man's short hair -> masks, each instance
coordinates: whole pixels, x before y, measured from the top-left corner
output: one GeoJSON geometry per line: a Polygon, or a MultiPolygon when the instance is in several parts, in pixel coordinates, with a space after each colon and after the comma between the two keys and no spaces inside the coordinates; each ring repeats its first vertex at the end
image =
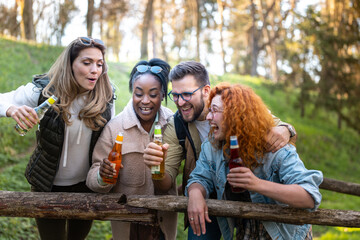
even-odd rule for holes
{"type": "Polygon", "coordinates": [[[171,82],[183,79],[186,75],[191,75],[196,79],[198,86],[206,85],[210,85],[209,76],[207,71],[205,67],[201,63],[193,61],[185,61],[187,62],[182,62],[177,65],[170,71],[169,78],[171,82]]]}

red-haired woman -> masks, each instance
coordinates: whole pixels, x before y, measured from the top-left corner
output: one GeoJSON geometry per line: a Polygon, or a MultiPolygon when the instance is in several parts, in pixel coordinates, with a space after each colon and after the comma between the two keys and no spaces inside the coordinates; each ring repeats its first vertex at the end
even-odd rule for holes
{"type": "MultiPolygon", "coordinates": [[[[212,89],[209,98],[209,112],[207,116],[211,126],[209,141],[203,142],[201,154],[195,168],[191,175],[185,191],[189,197],[188,214],[190,223],[195,233],[199,235],[206,232],[205,221],[210,221],[205,200],[212,191],[216,191],[218,199],[222,199],[242,201],[251,201],[256,203],[283,204],[293,207],[315,210],[321,202],[321,195],[318,188],[323,178],[321,171],[307,170],[296,152],[296,148],[289,144],[274,153],[266,151],[265,136],[274,124],[273,119],[267,108],[260,98],[250,88],[239,85],[231,85],[227,83],[222,83],[212,89]],[[237,135],[240,152],[240,156],[245,166],[229,169],[228,165],[229,157],[230,136],[237,135]],[[247,190],[241,193],[233,193],[230,187],[238,187],[247,190]]],[[[232,239],[234,227],[237,227],[237,239],[311,239],[311,225],[295,225],[264,221],[219,217],[218,222],[224,239],[232,239]]]]}

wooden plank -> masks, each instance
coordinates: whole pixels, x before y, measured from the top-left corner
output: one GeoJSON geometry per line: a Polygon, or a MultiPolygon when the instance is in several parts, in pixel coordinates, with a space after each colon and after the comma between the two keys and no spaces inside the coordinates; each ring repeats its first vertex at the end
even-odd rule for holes
{"type": "Polygon", "coordinates": [[[351,195],[360,196],[360,184],[342,181],[328,178],[324,178],[323,182],[319,187],[322,189],[328,190],[351,195]]]}
{"type": "Polygon", "coordinates": [[[143,208],[133,207],[118,203],[122,195],[123,194],[108,194],[86,193],[58,193],[20,192],[0,191],[0,216],[19,217],[44,218],[69,219],[78,219],[117,220],[132,222],[146,222],[148,223],[155,222],[155,211],[143,208]]]}
{"type": "MultiPolygon", "coordinates": [[[[247,218],[295,224],[305,224],[305,223],[319,225],[351,227],[360,227],[360,212],[356,211],[321,209],[310,213],[308,210],[277,205],[252,203],[232,201],[218,200],[208,199],[207,202],[210,215],[247,218]]],[[[187,211],[187,203],[188,199],[186,197],[168,196],[129,196],[127,199],[127,205],[137,207],[142,207],[155,210],[172,211],[184,212],[187,211]]]]}

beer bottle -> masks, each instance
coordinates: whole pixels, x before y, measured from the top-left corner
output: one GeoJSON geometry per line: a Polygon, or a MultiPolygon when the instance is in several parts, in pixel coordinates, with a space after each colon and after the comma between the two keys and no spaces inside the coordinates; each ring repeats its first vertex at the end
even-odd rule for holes
{"type": "MultiPolygon", "coordinates": [[[[43,118],[46,112],[54,103],[57,99],[58,98],[53,95],[41,104],[38,106],[34,108],[35,112],[36,112],[39,119],[40,120],[43,118]]],[[[14,128],[15,128],[19,135],[24,136],[29,130],[30,129],[25,129],[21,128],[19,124],[16,124],[14,128]]]]}
{"type": "MultiPolygon", "coordinates": [[[[230,136],[230,154],[229,169],[230,169],[238,167],[244,167],[243,162],[239,155],[239,148],[237,136],[230,136]]],[[[245,191],[245,189],[231,186],[231,188],[232,192],[237,193],[239,193],[245,191]]]]}
{"type": "Polygon", "coordinates": [[[117,180],[121,164],[122,158],[121,149],[122,151],[123,136],[122,132],[119,132],[116,138],[115,143],[110,153],[109,152],[108,160],[110,161],[111,165],[116,171],[116,175],[110,178],[102,177],[104,178],[102,178],[105,183],[111,184],[115,184],[117,180]]]}
{"type": "MultiPolygon", "coordinates": [[[[165,166],[164,162],[165,160],[163,155],[163,160],[160,165],[152,166],[151,167],[152,179],[156,180],[160,180],[164,178],[165,174],[165,166]]],[[[162,140],[161,125],[157,125],[159,124],[155,125],[154,136],[154,141],[157,145],[162,146],[162,140]]]]}

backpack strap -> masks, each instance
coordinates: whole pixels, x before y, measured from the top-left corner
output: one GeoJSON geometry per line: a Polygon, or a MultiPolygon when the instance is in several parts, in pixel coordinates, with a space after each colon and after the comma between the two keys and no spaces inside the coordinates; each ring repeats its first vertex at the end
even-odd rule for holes
{"type": "Polygon", "coordinates": [[[197,160],[196,151],[194,143],[189,131],[188,127],[188,123],[184,121],[182,117],[179,113],[178,110],[174,115],[174,123],[177,137],[179,141],[179,143],[182,147],[184,152],[186,153],[185,142],[185,141],[187,137],[191,145],[194,155],[195,160],[197,160]]]}

